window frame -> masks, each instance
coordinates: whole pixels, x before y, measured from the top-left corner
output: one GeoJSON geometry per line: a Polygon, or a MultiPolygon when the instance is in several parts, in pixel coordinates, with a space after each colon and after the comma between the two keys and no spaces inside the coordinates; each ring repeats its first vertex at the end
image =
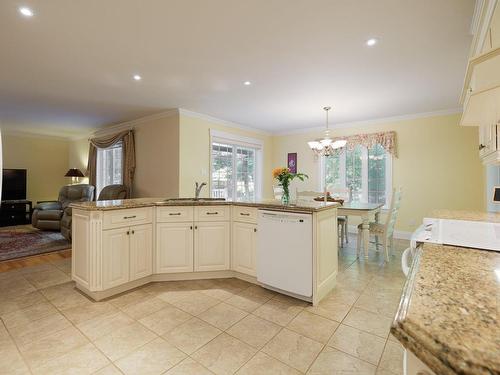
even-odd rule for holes
{"type": "Polygon", "coordinates": [[[122,153],[121,162],[121,180],[120,184],[123,184],[123,172],[124,154],[123,141],[119,141],[111,146],[106,148],[102,148],[96,147],[96,190],[95,192],[96,200],[100,193],[107,185],[101,187],[100,184],[102,177],[100,177],[100,172],[104,170],[102,163],[102,153],[114,149],[121,149],[121,155],[122,153]]]}
{"type": "MultiPolygon", "coordinates": [[[[386,186],[385,193],[385,203],[382,209],[389,209],[390,201],[392,197],[393,175],[393,155],[385,150],[386,155],[385,162],[386,160],[385,171],[385,182],[386,186]]],[[[368,202],[368,148],[362,145],[358,145],[361,147],[362,161],[362,202],[368,202]]],[[[341,153],[339,163],[341,172],[340,175],[341,186],[346,189],[346,161],[347,151],[346,149],[341,153]]],[[[319,165],[320,171],[319,175],[320,179],[319,183],[320,191],[324,191],[325,187],[326,169],[325,156],[321,156],[319,165]]]]}
{"type": "Polygon", "coordinates": [[[209,158],[209,176],[208,187],[212,197],[213,150],[213,143],[220,143],[233,146],[232,168],[233,172],[233,186],[232,197],[228,197],[228,200],[236,201],[237,191],[236,181],[237,173],[236,169],[237,149],[239,147],[255,149],[255,201],[260,200],[262,196],[262,178],[264,143],[258,139],[247,137],[212,129],[210,129],[209,158]]]}

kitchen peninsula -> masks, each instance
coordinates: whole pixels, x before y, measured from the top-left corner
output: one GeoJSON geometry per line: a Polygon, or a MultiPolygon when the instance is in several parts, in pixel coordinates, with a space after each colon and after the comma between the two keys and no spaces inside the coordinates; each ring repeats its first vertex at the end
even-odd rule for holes
{"type": "Polygon", "coordinates": [[[291,213],[309,215],[312,228],[310,242],[312,265],[311,276],[312,292],[311,296],[298,296],[281,289],[273,289],[316,304],[334,288],[338,269],[337,203],[311,202],[300,202],[296,204],[284,205],[277,201],[262,201],[254,203],[234,202],[212,199],[164,199],[142,198],[123,200],[74,203],[72,217],[72,278],[76,283],[77,288],[95,300],[100,300],[150,282],[234,277],[258,284],[257,246],[259,233],[259,216],[262,212],[291,213]]]}

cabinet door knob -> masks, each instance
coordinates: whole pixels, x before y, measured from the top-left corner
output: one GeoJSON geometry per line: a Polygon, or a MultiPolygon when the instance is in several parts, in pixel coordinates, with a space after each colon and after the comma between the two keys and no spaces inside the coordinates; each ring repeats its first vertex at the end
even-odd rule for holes
{"type": "Polygon", "coordinates": [[[131,233],[134,234],[135,232],[133,229],[131,233]]]}
{"type": "Polygon", "coordinates": [[[198,229],[197,225],[196,227],[195,225],[195,229],[198,229]]]}
{"type": "Polygon", "coordinates": [[[193,230],[193,226],[190,226],[190,230],[193,230]]]}
{"type": "Polygon", "coordinates": [[[254,232],[257,232],[257,228],[254,228],[254,232]]]}
{"type": "Polygon", "coordinates": [[[126,234],[129,235],[130,235],[130,231],[127,231],[126,234]]]}
{"type": "Polygon", "coordinates": [[[478,148],[480,149],[478,150],[481,150],[485,148],[486,148],[486,146],[482,144],[480,144],[478,148]]]}

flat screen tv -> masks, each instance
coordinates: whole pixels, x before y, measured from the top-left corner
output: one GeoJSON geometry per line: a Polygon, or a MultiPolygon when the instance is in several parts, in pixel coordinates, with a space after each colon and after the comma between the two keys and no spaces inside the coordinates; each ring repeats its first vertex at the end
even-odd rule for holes
{"type": "Polygon", "coordinates": [[[27,169],[3,169],[2,174],[2,193],[1,200],[22,200],[26,199],[26,193],[27,169]]]}

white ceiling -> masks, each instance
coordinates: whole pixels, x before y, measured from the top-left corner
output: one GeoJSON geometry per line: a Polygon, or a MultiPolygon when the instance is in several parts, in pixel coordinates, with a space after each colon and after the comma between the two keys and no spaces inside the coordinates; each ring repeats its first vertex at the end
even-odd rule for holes
{"type": "Polygon", "coordinates": [[[332,122],[339,123],[457,108],[471,39],[469,31],[474,5],[473,0],[216,0],[89,0],[79,1],[57,0],[1,0],[0,5],[0,121],[24,129],[36,127],[67,134],[179,107],[264,130],[277,132],[321,125],[324,120],[323,105],[333,106],[332,122]],[[18,12],[19,5],[31,6],[36,15],[25,19],[18,12]],[[373,36],[381,39],[375,48],[368,48],[364,41],[373,36]],[[144,78],[136,83],[131,76],[137,73],[144,78]],[[245,80],[251,80],[252,86],[243,86],[245,80]]]}

